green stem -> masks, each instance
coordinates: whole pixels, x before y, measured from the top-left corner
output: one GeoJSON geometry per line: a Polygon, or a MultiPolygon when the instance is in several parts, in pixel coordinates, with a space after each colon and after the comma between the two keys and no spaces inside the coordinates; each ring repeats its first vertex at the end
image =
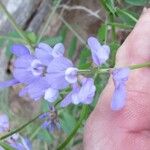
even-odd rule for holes
{"type": "Polygon", "coordinates": [[[62,0],[58,0],[54,8],[48,18],[41,32],[37,41],[37,44],[40,42],[43,36],[43,35],[45,32],[54,14],[59,6],[59,5],[61,1],[62,0]]]}
{"type": "Polygon", "coordinates": [[[10,14],[2,3],[1,1],[0,4],[0,9],[2,9],[2,10],[6,15],[7,16],[9,21],[18,33],[22,38],[24,40],[29,44],[32,49],[32,46],[30,42],[26,36],[25,36],[23,32],[18,26],[15,21],[12,17],[11,14],[10,14]]]}
{"type": "Polygon", "coordinates": [[[132,15],[125,11],[118,8],[115,10],[117,10],[116,13],[119,12],[127,16],[131,19],[136,23],[138,20],[132,15]]]}
{"type": "Polygon", "coordinates": [[[13,37],[2,35],[0,35],[0,39],[4,39],[17,42],[26,43],[23,39],[19,38],[13,37]]]}
{"type": "MultiPolygon", "coordinates": [[[[150,67],[150,62],[146,62],[148,63],[138,64],[136,64],[128,66],[125,66],[127,67],[131,69],[131,70],[138,69],[146,67],[150,67]]],[[[105,68],[103,69],[98,69],[98,73],[105,73],[111,70],[114,70],[118,68],[105,68]]],[[[125,67],[120,67],[120,68],[124,68],[125,67]]]]}
{"type": "Polygon", "coordinates": [[[150,67],[150,62],[146,63],[140,64],[137,64],[129,66],[130,69],[132,70],[141,68],[146,67],[150,67]]]}
{"type": "Polygon", "coordinates": [[[82,123],[87,114],[88,106],[84,105],[83,107],[82,105],[82,110],[80,118],[72,132],[70,134],[65,140],[57,149],[57,150],[61,150],[64,149],[74,136],[78,130],[82,123]]]}
{"type": "MultiPolygon", "coordinates": [[[[112,32],[112,41],[115,41],[116,39],[116,30],[115,25],[112,24],[111,26],[112,32]]],[[[110,13],[109,16],[109,22],[114,22],[114,14],[110,13]]]]}
{"type": "Polygon", "coordinates": [[[32,120],[29,121],[20,127],[13,131],[12,131],[9,133],[0,137],[0,140],[2,140],[20,131],[26,127],[37,119],[38,119],[41,114],[44,114],[42,113],[40,114],[32,119],[32,120]]]}

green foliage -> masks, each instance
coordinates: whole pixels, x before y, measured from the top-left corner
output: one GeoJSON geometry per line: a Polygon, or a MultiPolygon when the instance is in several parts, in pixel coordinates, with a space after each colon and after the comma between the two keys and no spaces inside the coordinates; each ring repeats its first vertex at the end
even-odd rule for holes
{"type": "Polygon", "coordinates": [[[81,50],[79,58],[79,64],[78,65],[79,69],[85,69],[89,68],[91,63],[88,61],[90,57],[91,53],[89,49],[85,48],[81,50]]]}
{"type": "Polygon", "coordinates": [[[143,6],[149,3],[150,3],[150,0],[125,0],[126,3],[136,6],[143,6]]]}
{"type": "Polygon", "coordinates": [[[40,139],[42,141],[47,142],[45,143],[51,144],[53,142],[53,138],[51,134],[46,130],[44,129],[40,129],[40,133],[39,131],[37,135],[38,139],[40,139]]]}
{"type": "Polygon", "coordinates": [[[97,36],[99,40],[99,41],[103,43],[106,39],[106,35],[108,31],[106,30],[108,30],[108,26],[106,24],[102,24],[98,30],[98,32],[97,36]]]}
{"type": "Polygon", "coordinates": [[[72,59],[75,53],[77,45],[77,38],[74,36],[71,41],[69,48],[67,49],[68,55],[69,58],[72,59]]]}
{"type": "Polygon", "coordinates": [[[16,150],[13,148],[9,145],[3,142],[0,142],[0,146],[4,148],[6,150],[16,150]]]}
{"type": "Polygon", "coordinates": [[[75,124],[76,124],[76,119],[74,118],[74,114],[70,114],[72,113],[67,110],[63,110],[62,114],[60,116],[60,122],[61,126],[65,133],[69,134],[73,129],[75,124]]]}
{"type": "Polygon", "coordinates": [[[137,14],[133,12],[126,10],[121,9],[117,9],[117,11],[116,12],[120,19],[125,23],[129,25],[134,26],[137,21],[137,14]]]}

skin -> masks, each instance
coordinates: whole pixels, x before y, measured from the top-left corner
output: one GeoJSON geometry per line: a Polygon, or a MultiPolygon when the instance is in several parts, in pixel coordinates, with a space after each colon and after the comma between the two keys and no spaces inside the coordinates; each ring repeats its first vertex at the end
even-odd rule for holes
{"type": "MultiPolygon", "coordinates": [[[[85,127],[84,138],[84,150],[150,150],[150,68],[143,68],[141,69],[134,70],[130,73],[126,88],[127,92],[126,103],[124,108],[119,111],[112,111],[110,107],[112,94],[114,89],[113,80],[110,78],[108,83],[106,87],[102,93],[100,97],[96,107],[89,117],[85,127]]],[[[130,34],[120,48],[119,48],[116,59],[116,66],[128,66],[128,65],[144,63],[150,61],[150,9],[144,8],[143,12],[138,22],[130,34]]]]}

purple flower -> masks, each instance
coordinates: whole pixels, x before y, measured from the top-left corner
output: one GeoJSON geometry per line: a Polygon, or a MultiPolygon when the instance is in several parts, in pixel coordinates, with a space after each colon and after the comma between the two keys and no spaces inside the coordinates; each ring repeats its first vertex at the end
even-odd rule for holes
{"type": "Polygon", "coordinates": [[[73,66],[72,62],[68,59],[64,57],[59,57],[61,58],[57,58],[53,59],[53,60],[49,65],[47,70],[48,74],[46,76],[47,81],[50,85],[52,88],[57,89],[62,89],[66,88],[69,84],[70,83],[75,83],[77,80],[77,71],[78,69],[73,67],[73,66]]]}
{"type": "Polygon", "coordinates": [[[70,104],[72,103],[78,105],[76,104],[82,103],[84,104],[88,104],[92,103],[94,95],[95,95],[96,88],[94,84],[94,80],[91,78],[84,78],[81,83],[82,85],[81,87],[78,85],[77,84],[73,85],[73,89],[72,90],[64,99],[61,103],[61,105],[60,103],[61,107],[65,107],[70,104]]]}
{"type": "Polygon", "coordinates": [[[59,91],[50,87],[50,86],[46,80],[45,78],[41,78],[41,79],[35,81],[28,85],[19,92],[19,96],[23,96],[27,95],[31,96],[29,97],[36,101],[41,99],[44,95],[45,100],[50,101],[48,102],[53,102],[57,99],[59,95],[59,91]]]}
{"type": "Polygon", "coordinates": [[[25,96],[23,95],[28,94],[31,98],[35,100],[39,100],[44,94],[48,101],[53,101],[57,98],[58,94],[58,90],[52,89],[50,85],[47,81],[45,77],[47,73],[47,68],[48,66],[54,58],[58,58],[63,56],[64,52],[64,47],[62,43],[60,43],[56,44],[52,49],[48,44],[43,43],[39,43],[39,44],[35,50],[35,54],[31,54],[27,48],[23,45],[19,44],[14,44],[11,50],[12,53],[18,57],[14,63],[14,68],[13,73],[14,79],[5,82],[1,82],[0,85],[1,88],[12,86],[19,83],[23,83],[27,86],[21,90],[19,94],[21,96],[25,96]]]}
{"type": "Polygon", "coordinates": [[[31,150],[32,149],[32,145],[28,138],[24,138],[18,134],[15,134],[10,137],[6,139],[6,141],[10,146],[16,150],[31,150]]]}
{"type": "Polygon", "coordinates": [[[0,114],[0,133],[4,132],[9,130],[9,119],[7,115],[5,114],[0,114]]]}
{"type": "Polygon", "coordinates": [[[59,124],[57,110],[53,107],[55,106],[50,106],[49,108],[49,112],[47,112],[43,114],[38,118],[45,121],[43,123],[41,126],[41,127],[46,129],[51,133],[55,132],[56,131],[61,129],[60,122],[59,124]]]}
{"type": "Polygon", "coordinates": [[[37,59],[41,61],[41,62],[47,66],[49,65],[49,63],[54,59],[52,58],[62,57],[64,53],[64,51],[65,49],[63,44],[61,43],[56,44],[52,49],[48,44],[44,43],[39,43],[36,49],[35,50],[35,55],[37,59]]]}
{"type": "Polygon", "coordinates": [[[112,73],[114,82],[115,88],[112,99],[111,106],[112,110],[119,110],[123,108],[125,104],[126,93],[125,88],[126,81],[128,80],[128,77],[130,70],[129,68],[118,68],[120,69],[115,69],[112,73]]]}
{"type": "Polygon", "coordinates": [[[49,63],[55,58],[63,56],[64,51],[64,47],[63,44],[59,43],[55,45],[53,49],[48,45],[44,43],[40,43],[36,49],[35,48],[35,53],[34,55],[30,54],[29,50],[23,45],[19,44],[12,45],[11,52],[18,57],[14,63],[14,68],[13,73],[14,79],[11,80],[6,82],[2,82],[2,84],[0,84],[0,87],[6,87],[11,86],[20,82],[21,83],[29,84],[34,81],[37,80],[38,80],[46,74],[46,68],[49,63]]]}
{"type": "Polygon", "coordinates": [[[110,49],[108,45],[101,45],[98,40],[94,37],[89,37],[87,43],[88,41],[88,44],[92,54],[92,58],[94,62],[97,66],[99,66],[105,63],[109,57],[110,49]]]}

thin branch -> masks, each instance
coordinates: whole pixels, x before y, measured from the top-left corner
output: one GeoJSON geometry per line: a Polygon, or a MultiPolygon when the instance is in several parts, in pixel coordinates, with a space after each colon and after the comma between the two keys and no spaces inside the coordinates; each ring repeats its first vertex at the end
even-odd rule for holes
{"type": "Polygon", "coordinates": [[[45,32],[50,22],[53,17],[53,16],[55,13],[57,9],[58,8],[61,1],[62,0],[58,0],[55,6],[52,10],[51,14],[49,16],[41,32],[37,41],[38,44],[41,40],[43,36],[43,35],[45,32]]]}
{"type": "Polygon", "coordinates": [[[98,13],[101,11],[99,10],[94,11],[86,7],[79,5],[70,6],[68,5],[62,4],[64,5],[60,5],[59,8],[64,8],[62,9],[70,11],[73,10],[82,10],[86,12],[91,16],[93,16],[97,18],[98,19],[102,20],[102,19],[99,15],[98,13]]]}

